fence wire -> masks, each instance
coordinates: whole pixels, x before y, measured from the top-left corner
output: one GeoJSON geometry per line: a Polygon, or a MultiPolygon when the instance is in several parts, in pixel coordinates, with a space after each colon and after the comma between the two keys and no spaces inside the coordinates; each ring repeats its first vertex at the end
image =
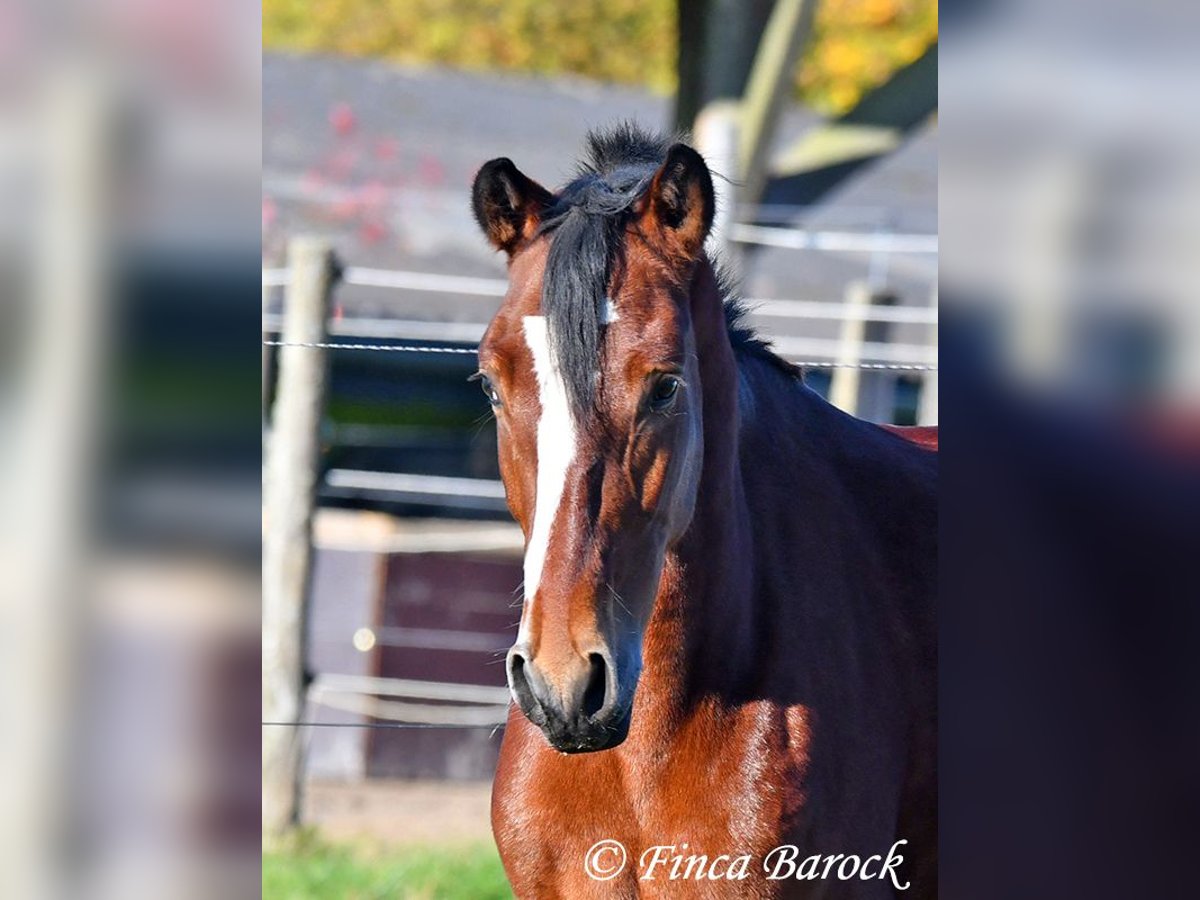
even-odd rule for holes
{"type": "Polygon", "coordinates": [[[507,723],[420,723],[398,722],[339,722],[287,721],[261,721],[260,726],[324,728],[392,729],[438,729],[485,728],[497,731],[505,728],[507,723]]]}
{"type": "MultiPolygon", "coordinates": [[[[399,352],[445,354],[477,354],[478,347],[465,348],[442,346],[388,345],[356,343],[314,342],[299,342],[264,340],[262,345],[276,347],[292,347],[335,350],[399,352]]],[[[908,371],[937,372],[939,366],[922,364],[873,363],[800,360],[791,362],[800,368],[827,369],[853,369],[877,371],[908,371]]]]}
{"type": "Polygon", "coordinates": [[[367,351],[413,352],[448,354],[477,354],[477,347],[462,348],[443,346],[389,345],[358,343],[306,342],[292,342],[268,340],[263,340],[263,346],[286,347],[296,347],[320,349],[367,351]]]}

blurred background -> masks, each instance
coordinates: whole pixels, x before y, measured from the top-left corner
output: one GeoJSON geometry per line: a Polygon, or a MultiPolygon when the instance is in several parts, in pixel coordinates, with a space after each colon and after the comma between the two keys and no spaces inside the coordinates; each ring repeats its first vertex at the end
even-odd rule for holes
{"type": "Polygon", "coordinates": [[[254,896],[260,882],[257,699],[261,456],[259,297],[260,44],[258,11],[241,4],[18,2],[0,3],[0,502],[0,896],[30,898],[131,898],[254,896]]]}
{"type": "Polygon", "coordinates": [[[871,419],[952,421],[943,467],[942,852],[945,889],[976,897],[1193,896],[1200,624],[1196,603],[1200,252],[1195,3],[947,2],[940,6],[819,2],[770,27],[780,3],[574,4],[388,4],[268,4],[261,19],[245,3],[18,0],[0,5],[0,780],[0,897],[505,896],[486,824],[487,784],[504,696],[494,653],[509,643],[520,546],[499,505],[483,398],[462,380],[504,274],[468,221],[466,193],[478,163],[502,154],[551,185],[565,179],[586,128],[629,117],[651,127],[691,127],[728,191],[715,249],[735,259],[762,326],[833,400],[871,419]],[[307,366],[265,341],[440,348],[439,353],[329,350],[307,366]],[[294,481],[264,479],[261,439],[272,471],[279,430],[292,434],[294,481]],[[937,216],[951,241],[940,260],[947,301],[934,313],[937,216]],[[940,14],[940,117],[928,91],[940,14]]]}
{"type": "Polygon", "coordinates": [[[473,349],[506,292],[504,261],[484,241],[470,213],[469,186],[483,161],[507,155],[530,177],[554,188],[570,179],[587,130],[631,120],[650,130],[688,133],[716,173],[721,212],[709,248],[736,268],[756,326],[786,358],[805,364],[807,383],[845,409],[876,422],[937,423],[937,8],[935,0],[624,0],[394,2],[265,0],[263,7],[263,196],[264,407],[268,437],[264,603],[264,720],[307,724],[263,726],[266,834],[303,836],[274,843],[264,862],[265,896],[343,896],[355,877],[389,895],[500,896],[506,891],[490,837],[487,801],[508,704],[502,660],[519,618],[522,537],[506,509],[496,461],[494,423],[475,384],[473,349]],[[287,447],[303,447],[312,468],[311,595],[301,610],[276,537],[306,513],[273,503],[272,478],[295,499],[297,475],[286,467],[287,447]],[[288,364],[312,369],[304,423],[282,435],[288,364]],[[298,618],[305,622],[304,643],[271,655],[273,621],[294,637],[298,618]],[[288,332],[288,309],[301,301],[310,309],[308,330],[288,332]]]}

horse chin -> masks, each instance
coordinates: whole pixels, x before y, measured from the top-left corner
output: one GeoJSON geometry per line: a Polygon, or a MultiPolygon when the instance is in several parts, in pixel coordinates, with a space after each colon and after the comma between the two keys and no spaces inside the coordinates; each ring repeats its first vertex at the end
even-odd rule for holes
{"type": "Polygon", "coordinates": [[[627,708],[614,715],[609,715],[602,723],[589,719],[580,726],[569,729],[553,719],[540,726],[549,744],[556,750],[565,754],[577,754],[599,752],[616,748],[625,741],[629,733],[631,708],[627,708]]]}

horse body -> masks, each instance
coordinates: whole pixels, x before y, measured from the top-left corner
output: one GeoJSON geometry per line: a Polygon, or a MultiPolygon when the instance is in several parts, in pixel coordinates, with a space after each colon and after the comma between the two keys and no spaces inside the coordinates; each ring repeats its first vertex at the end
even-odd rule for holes
{"type": "MultiPolygon", "coordinates": [[[[811,855],[886,855],[897,840],[907,840],[897,875],[915,897],[936,895],[935,455],[892,433],[844,415],[805,388],[795,371],[731,325],[714,270],[701,252],[670,303],[610,337],[615,342],[653,342],[656,321],[677,316],[672,329],[689,360],[681,375],[694,393],[678,412],[698,427],[697,474],[667,476],[693,463],[644,464],[666,487],[693,479],[686,528],[666,539],[645,610],[606,581],[635,551],[612,536],[636,531],[643,520],[611,512],[611,476],[593,465],[563,488],[564,511],[574,502],[586,541],[568,534],[560,511],[550,533],[561,558],[546,558],[535,614],[523,614],[518,671],[509,673],[520,708],[511,710],[493,791],[493,828],[507,872],[519,897],[788,896],[893,897],[891,879],[767,880],[763,864],[774,847],[796,845],[800,860],[811,855]],[[604,706],[546,664],[531,690],[521,669],[560,652],[552,642],[603,647],[604,706]],[[667,846],[669,856],[751,857],[742,879],[695,877],[670,879],[669,867],[658,867],[647,880],[644,854],[667,846]],[[619,841],[629,856],[622,872],[610,880],[595,880],[584,867],[588,850],[601,840],[619,841]],[[637,682],[623,718],[617,686],[637,682]],[[641,658],[629,662],[622,642],[639,645],[641,658]],[[563,575],[570,558],[596,558],[563,575]],[[607,519],[634,524],[604,531],[607,519]]],[[[537,312],[547,238],[539,235],[511,260],[512,293],[486,337],[487,351],[517,357],[516,323],[537,312]]],[[[520,477],[533,454],[514,429],[501,451],[513,512],[532,535],[530,504],[520,477]]],[[[629,242],[622,276],[643,286],[631,293],[649,309],[657,255],[629,242]]]]}

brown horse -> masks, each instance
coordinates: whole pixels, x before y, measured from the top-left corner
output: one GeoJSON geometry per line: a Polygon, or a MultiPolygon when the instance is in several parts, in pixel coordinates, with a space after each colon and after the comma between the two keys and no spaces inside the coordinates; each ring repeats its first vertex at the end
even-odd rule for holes
{"type": "Polygon", "coordinates": [[[555,195],[500,158],[482,166],[473,189],[474,212],[491,242],[509,256],[510,289],[481,345],[479,378],[497,416],[500,464],[510,509],[526,535],[524,605],[516,643],[507,658],[513,700],[493,793],[492,826],[509,877],[518,897],[757,896],[890,896],[905,883],[916,897],[936,893],[936,455],[903,438],[844,414],[804,387],[798,372],[751,334],[702,248],[715,211],[711,175],[696,151],[624,127],[592,136],[578,177],[555,195]]]}

